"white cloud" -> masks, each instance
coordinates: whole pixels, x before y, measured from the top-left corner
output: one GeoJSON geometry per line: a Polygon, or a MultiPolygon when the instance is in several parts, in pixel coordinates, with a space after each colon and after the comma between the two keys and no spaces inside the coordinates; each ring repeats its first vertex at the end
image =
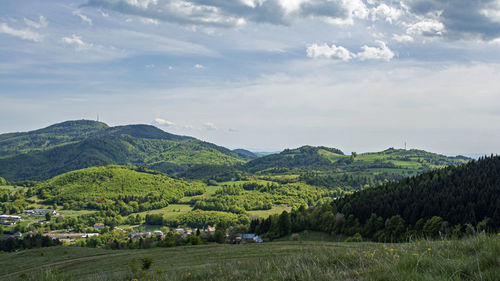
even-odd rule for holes
{"type": "Polygon", "coordinates": [[[206,130],[212,131],[217,130],[217,127],[215,126],[216,125],[210,122],[206,122],[208,123],[203,124],[203,128],[206,130]]]}
{"type": "Polygon", "coordinates": [[[24,20],[25,24],[31,27],[38,29],[42,28],[46,28],[48,26],[48,22],[43,15],[39,16],[39,20],[38,22],[30,20],[31,19],[24,18],[24,20]]]}
{"type": "Polygon", "coordinates": [[[81,36],[78,36],[74,34],[73,33],[71,37],[62,37],[61,40],[64,43],[68,45],[72,46],[77,50],[79,51],[89,49],[93,47],[93,44],[84,42],[81,36]]]}
{"type": "Polygon", "coordinates": [[[392,38],[396,41],[400,42],[401,43],[413,42],[414,40],[415,39],[411,36],[406,34],[397,35],[399,34],[393,34],[393,36],[392,38]]]}
{"type": "Polygon", "coordinates": [[[147,68],[155,68],[155,65],[153,64],[149,64],[144,66],[147,68]]]}
{"type": "Polygon", "coordinates": [[[445,25],[441,22],[435,19],[425,19],[420,21],[409,26],[407,30],[407,33],[411,35],[419,35],[434,36],[438,36],[442,35],[445,31],[445,25]]]}
{"type": "Polygon", "coordinates": [[[84,22],[89,23],[87,24],[92,25],[92,19],[91,19],[85,15],[79,10],[75,10],[74,12],[73,10],[73,15],[80,17],[80,19],[84,22]]]}
{"type": "Polygon", "coordinates": [[[333,43],[330,47],[325,43],[320,45],[316,44],[313,44],[307,47],[307,56],[313,58],[319,58],[321,57],[335,59],[339,59],[343,61],[347,61],[353,58],[355,55],[345,48],[341,46],[337,46],[333,43]]]}
{"type": "Polygon", "coordinates": [[[393,21],[397,20],[403,15],[403,11],[399,9],[387,5],[383,3],[376,7],[377,8],[372,8],[371,13],[372,20],[374,21],[378,19],[382,19],[392,24],[394,22],[393,21]]]}
{"type": "Polygon", "coordinates": [[[170,127],[175,125],[175,123],[171,121],[166,120],[161,118],[155,118],[151,123],[156,126],[161,126],[170,127]]]}
{"type": "Polygon", "coordinates": [[[145,24],[159,25],[159,21],[155,19],[149,18],[141,18],[141,22],[145,24]]]}
{"type": "Polygon", "coordinates": [[[28,40],[36,42],[40,42],[43,40],[43,36],[40,34],[29,29],[18,29],[12,28],[5,23],[1,23],[0,26],[0,33],[4,33],[13,36],[20,38],[24,40],[28,40]]]}
{"type": "Polygon", "coordinates": [[[358,53],[357,56],[361,61],[368,60],[384,60],[389,61],[394,57],[394,53],[389,49],[383,41],[378,40],[376,41],[379,45],[379,47],[372,47],[365,45],[361,47],[363,51],[358,53]]]}
{"type": "Polygon", "coordinates": [[[98,11],[101,15],[103,17],[109,17],[109,14],[105,12],[101,9],[99,7],[98,11]]]}
{"type": "Polygon", "coordinates": [[[196,64],[192,67],[199,69],[202,69],[206,67],[200,64],[196,64]]]}
{"type": "Polygon", "coordinates": [[[175,68],[172,66],[168,66],[168,70],[173,70],[175,68]]]}

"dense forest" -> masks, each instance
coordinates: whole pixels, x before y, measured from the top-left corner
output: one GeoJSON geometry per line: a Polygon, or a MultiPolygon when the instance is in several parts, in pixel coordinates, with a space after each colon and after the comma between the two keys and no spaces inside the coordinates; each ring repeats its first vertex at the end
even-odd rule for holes
{"type": "Polygon", "coordinates": [[[352,236],[352,239],[359,240],[366,238],[378,241],[403,241],[420,237],[459,237],[465,233],[472,233],[476,231],[492,231],[500,229],[500,156],[490,156],[459,166],[452,166],[428,172],[417,176],[405,178],[397,182],[390,182],[377,187],[365,189],[343,197],[324,205],[307,209],[302,207],[294,210],[290,214],[286,212],[263,219],[251,221],[251,230],[271,238],[277,238],[292,232],[297,232],[308,229],[324,231],[331,234],[352,236]]]}

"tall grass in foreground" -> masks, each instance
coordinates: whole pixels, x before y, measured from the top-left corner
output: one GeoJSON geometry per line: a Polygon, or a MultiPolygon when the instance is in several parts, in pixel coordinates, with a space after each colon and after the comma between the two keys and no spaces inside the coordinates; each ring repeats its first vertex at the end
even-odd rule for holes
{"type": "MultiPolygon", "coordinates": [[[[117,268],[110,274],[94,273],[90,267],[87,274],[69,275],[58,269],[49,269],[31,274],[23,274],[17,279],[26,280],[73,280],[77,279],[90,280],[225,280],[492,280],[500,280],[500,236],[489,236],[484,234],[460,240],[440,241],[421,240],[413,243],[395,244],[355,243],[328,243],[321,247],[311,248],[297,241],[295,250],[288,255],[278,255],[242,256],[237,259],[214,262],[214,260],[200,260],[197,266],[186,268],[155,267],[154,256],[151,268],[143,271],[140,260],[134,261],[131,256],[129,264],[121,268],[117,268]]],[[[227,249],[222,247],[211,249],[216,256],[218,249],[227,249]]]]}

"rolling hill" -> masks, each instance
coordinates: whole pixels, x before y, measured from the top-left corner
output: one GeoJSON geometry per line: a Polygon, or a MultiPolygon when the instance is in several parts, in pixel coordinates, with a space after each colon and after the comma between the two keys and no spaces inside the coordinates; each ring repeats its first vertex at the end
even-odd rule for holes
{"type": "Polygon", "coordinates": [[[230,166],[247,161],[249,157],[219,146],[190,137],[171,134],[149,125],[134,125],[111,127],[99,122],[84,120],[59,123],[40,130],[24,133],[14,133],[0,135],[0,141],[2,145],[0,161],[0,175],[10,181],[31,180],[45,180],[65,172],[99,165],[114,164],[143,166],[171,174],[182,172],[195,165],[211,165],[230,166]]]}
{"type": "Polygon", "coordinates": [[[139,209],[161,208],[188,195],[200,194],[206,191],[204,184],[197,182],[188,182],[171,178],[159,172],[131,166],[108,165],[82,169],[62,174],[37,185],[32,192],[36,193],[47,203],[56,203],[60,205],[70,203],[71,207],[89,208],[100,209],[99,204],[112,204],[121,199],[124,203],[136,202],[139,209]]]}

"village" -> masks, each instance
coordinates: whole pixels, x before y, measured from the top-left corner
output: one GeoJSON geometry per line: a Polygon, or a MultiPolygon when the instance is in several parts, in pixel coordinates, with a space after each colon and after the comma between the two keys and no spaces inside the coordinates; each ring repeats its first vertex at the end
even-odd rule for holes
{"type": "MultiPolygon", "coordinates": [[[[173,228],[163,227],[161,229],[152,229],[154,226],[143,224],[134,225],[125,229],[117,226],[111,228],[100,221],[92,225],[93,232],[74,232],[70,229],[63,229],[51,230],[43,233],[31,230],[25,233],[24,235],[33,235],[38,233],[46,237],[68,244],[73,244],[79,240],[95,237],[114,230],[119,231],[126,235],[126,239],[130,241],[138,239],[153,239],[156,241],[161,241],[165,239],[167,235],[178,237],[183,239],[189,241],[191,237],[200,237],[207,241],[211,241],[210,237],[214,236],[216,232],[216,226],[211,226],[204,228],[193,228],[181,227],[173,228]],[[150,229],[148,232],[143,229],[150,229]]],[[[25,221],[27,227],[31,224],[37,226],[50,225],[52,217],[62,217],[62,215],[53,209],[31,209],[29,210],[24,210],[22,215],[0,215],[0,225],[11,226],[15,226],[25,221]]],[[[233,244],[256,243],[264,243],[263,238],[253,233],[231,233],[225,232],[223,236],[225,240],[233,244]]],[[[23,238],[23,233],[19,231],[16,231],[5,237],[9,238],[23,238]]]]}

